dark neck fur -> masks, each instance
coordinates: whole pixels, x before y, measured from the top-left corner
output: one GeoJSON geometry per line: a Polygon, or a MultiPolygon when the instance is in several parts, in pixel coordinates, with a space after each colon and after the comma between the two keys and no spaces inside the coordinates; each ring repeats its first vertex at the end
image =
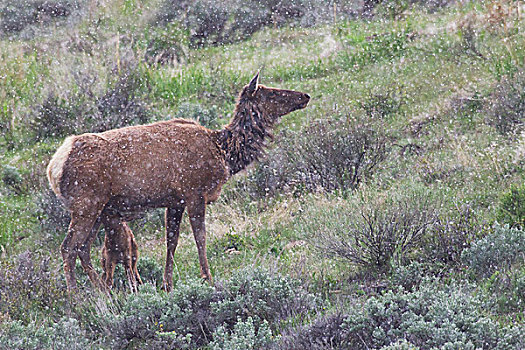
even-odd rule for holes
{"type": "Polygon", "coordinates": [[[256,103],[250,99],[242,96],[241,97],[235,109],[234,115],[230,123],[223,129],[219,133],[218,142],[221,148],[225,153],[225,159],[230,171],[230,176],[236,174],[244,169],[261,155],[265,146],[265,139],[272,138],[271,130],[274,124],[271,117],[264,115],[256,103]]]}

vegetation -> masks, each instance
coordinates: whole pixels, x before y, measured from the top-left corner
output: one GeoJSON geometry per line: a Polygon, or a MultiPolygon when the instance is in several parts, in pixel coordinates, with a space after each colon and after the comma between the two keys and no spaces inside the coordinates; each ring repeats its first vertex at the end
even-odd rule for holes
{"type": "MultiPolygon", "coordinates": [[[[524,131],[525,13],[522,2],[509,0],[451,1],[370,1],[264,0],[242,1],[109,0],[98,2],[78,0],[34,1],[5,0],[0,6],[0,294],[0,349],[196,349],[524,349],[523,313],[525,298],[525,135],[524,131]],[[220,128],[230,118],[238,92],[259,69],[262,84],[307,92],[312,98],[308,107],[283,118],[265,155],[257,165],[229,180],[218,202],[208,207],[208,256],[215,281],[214,287],[197,280],[199,265],[188,219],[183,218],[180,243],[175,254],[174,289],[170,294],[161,290],[165,249],[162,211],[155,210],[130,223],[141,251],[137,269],[145,283],[135,295],[128,292],[122,267],[117,267],[114,292],[109,296],[94,289],[78,264],[79,294],[67,294],[59,249],[69,223],[69,217],[48,187],[44,169],[57,147],[70,133],[94,132],[172,118],[191,118],[210,128],[220,128]]],[[[93,242],[92,259],[99,272],[103,230],[93,242]]]]}

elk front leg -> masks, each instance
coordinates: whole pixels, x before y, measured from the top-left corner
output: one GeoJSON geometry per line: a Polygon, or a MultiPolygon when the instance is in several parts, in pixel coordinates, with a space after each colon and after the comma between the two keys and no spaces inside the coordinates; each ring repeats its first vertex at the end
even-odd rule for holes
{"type": "Polygon", "coordinates": [[[212,277],[209,268],[206,252],[206,241],[205,218],[205,208],[206,206],[204,198],[201,197],[197,200],[189,203],[191,204],[188,207],[188,212],[192,229],[197,246],[200,265],[201,271],[201,277],[206,280],[212,285],[212,277]]]}
{"type": "Polygon", "coordinates": [[[173,284],[173,267],[174,253],[178,243],[180,230],[180,224],[185,207],[181,206],[179,207],[171,208],[167,208],[165,217],[166,225],[166,238],[167,250],[165,270],[164,274],[163,283],[163,289],[167,292],[171,291],[173,284]]]}

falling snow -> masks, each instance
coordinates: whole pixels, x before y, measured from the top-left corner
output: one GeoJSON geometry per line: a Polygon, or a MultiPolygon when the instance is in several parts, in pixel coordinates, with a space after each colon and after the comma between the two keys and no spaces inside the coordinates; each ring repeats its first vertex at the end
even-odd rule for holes
{"type": "Polygon", "coordinates": [[[525,2],[512,0],[393,0],[1,0],[0,13],[0,349],[477,349],[524,349],[525,335],[525,2]]]}

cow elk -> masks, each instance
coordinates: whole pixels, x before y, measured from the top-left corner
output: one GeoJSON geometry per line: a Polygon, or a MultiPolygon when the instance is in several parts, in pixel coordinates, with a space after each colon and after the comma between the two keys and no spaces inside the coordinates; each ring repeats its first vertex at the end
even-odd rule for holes
{"type": "MultiPolygon", "coordinates": [[[[167,252],[164,276],[164,290],[171,291],[173,280],[173,255],[179,239],[179,227],[183,212],[187,209],[198,252],[201,273],[201,277],[212,282],[206,252],[205,211],[207,204],[216,200],[224,183],[233,175],[244,169],[261,155],[267,139],[272,139],[271,130],[280,117],[298,109],[305,108],[311,98],[306,93],[267,87],[258,84],[258,73],[241,92],[230,123],[221,130],[210,130],[191,120],[177,119],[111,130],[100,133],[90,133],[68,137],[58,149],[48,165],[47,173],[50,186],[70,212],[71,222],[61,248],[67,285],[70,290],[77,289],[74,268],[77,255],[93,284],[99,286],[99,280],[90,260],[90,247],[101,223],[130,220],[145,209],[162,207],[166,208],[165,216],[167,252]]],[[[114,230],[106,229],[107,234],[113,234],[114,230]]]]}

